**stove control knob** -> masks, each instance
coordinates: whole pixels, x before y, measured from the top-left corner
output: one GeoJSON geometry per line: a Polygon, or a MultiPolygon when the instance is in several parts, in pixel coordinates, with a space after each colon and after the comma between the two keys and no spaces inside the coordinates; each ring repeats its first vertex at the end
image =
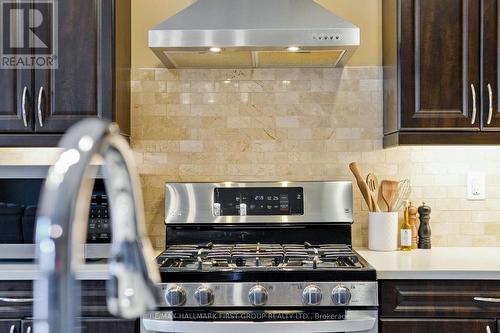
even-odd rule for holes
{"type": "Polygon", "coordinates": [[[213,212],[214,216],[221,216],[221,204],[219,203],[214,203],[213,206],[213,212]]]}
{"type": "Polygon", "coordinates": [[[200,306],[209,306],[213,304],[215,296],[213,290],[207,287],[203,286],[200,286],[195,292],[194,296],[197,302],[200,306]]]}
{"type": "Polygon", "coordinates": [[[321,290],[318,286],[314,285],[309,285],[303,290],[302,297],[302,301],[304,305],[308,305],[311,306],[320,305],[322,300],[322,294],[321,290]]]}
{"type": "Polygon", "coordinates": [[[168,305],[173,306],[181,306],[185,304],[186,300],[186,293],[184,289],[180,286],[176,286],[167,290],[165,295],[165,299],[168,305]]]}
{"type": "Polygon", "coordinates": [[[254,306],[262,306],[266,304],[268,299],[268,293],[265,287],[264,287],[260,285],[253,286],[250,290],[248,295],[250,303],[254,306]]]}
{"type": "Polygon", "coordinates": [[[333,289],[332,294],[332,300],[335,306],[336,305],[343,306],[347,306],[349,303],[351,299],[351,294],[350,290],[346,287],[341,285],[338,285],[333,289]]]}

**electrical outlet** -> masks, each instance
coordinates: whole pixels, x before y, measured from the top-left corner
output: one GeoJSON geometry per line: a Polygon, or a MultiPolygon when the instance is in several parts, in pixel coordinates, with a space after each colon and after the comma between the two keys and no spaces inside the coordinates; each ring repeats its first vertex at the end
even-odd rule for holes
{"type": "Polygon", "coordinates": [[[485,181],[485,176],[484,172],[469,172],[467,179],[467,200],[485,200],[486,196],[485,181]]]}

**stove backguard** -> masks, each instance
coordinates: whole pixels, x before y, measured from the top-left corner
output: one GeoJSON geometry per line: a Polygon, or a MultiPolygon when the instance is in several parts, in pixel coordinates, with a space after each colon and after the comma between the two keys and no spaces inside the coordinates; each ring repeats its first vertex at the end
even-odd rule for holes
{"type": "Polygon", "coordinates": [[[166,183],[165,204],[165,223],[167,227],[166,245],[185,244],[206,244],[210,242],[226,244],[245,243],[274,243],[287,244],[294,243],[301,244],[306,242],[318,244],[333,243],[351,245],[351,225],[353,221],[353,208],[352,183],[348,181],[331,181],[327,182],[277,182],[255,183],[166,183]]]}
{"type": "Polygon", "coordinates": [[[327,182],[276,182],[254,183],[167,183],[165,189],[165,224],[172,224],[215,224],[219,225],[232,224],[255,224],[264,223],[268,224],[321,223],[332,223],[349,224],[353,222],[353,206],[352,183],[348,181],[331,181],[327,182]]]}

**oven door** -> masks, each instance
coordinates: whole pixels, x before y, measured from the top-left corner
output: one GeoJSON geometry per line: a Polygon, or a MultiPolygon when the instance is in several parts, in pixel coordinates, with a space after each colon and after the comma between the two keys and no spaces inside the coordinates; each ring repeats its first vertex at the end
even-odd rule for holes
{"type": "Polygon", "coordinates": [[[198,320],[194,321],[184,320],[172,320],[173,316],[172,312],[153,312],[149,313],[142,318],[143,333],[158,333],[162,332],[169,333],[269,333],[339,333],[346,332],[369,333],[378,333],[378,314],[377,310],[346,310],[344,319],[334,320],[312,320],[302,321],[298,320],[286,321],[251,321],[229,320],[224,321],[212,320],[198,320]]]}

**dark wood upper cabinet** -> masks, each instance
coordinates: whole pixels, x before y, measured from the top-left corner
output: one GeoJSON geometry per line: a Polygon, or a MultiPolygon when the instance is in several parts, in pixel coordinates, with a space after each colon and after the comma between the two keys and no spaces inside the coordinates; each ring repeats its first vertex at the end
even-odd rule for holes
{"type": "Polygon", "coordinates": [[[498,0],[383,0],[384,107],[384,146],[415,144],[500,144],[499,122],[497,81],[499,76],[498,67],[498,0]],[[489,106],[487,81],[491,84],[493,110],[491,116],[491,123],[487,125],[489,106]]]}
{"type": "Polygon", "coordinates": [[[30,90],[31,92],[30,79],[25,76],[30,74],[25,71],[9,69],[11,70],[1,70],[0,81],[0,132],[32,132],[31,102],[31,99],[30,90]]]}
{"type": "Polygon", "coordinates": [[[500,25],[499,25],[500,11],[499,0],[483,0],[482,20],[483,40],[482,48],[483,56],[483,83],[482,87],[483,105],[483,126],[485,130],[500,130],[500,92],[499,88],[500,70],[500,25]]]}
{"type": "Polygon", "coordinates": [[[35,32],[45,40],[57,41],[57,68],[28,70],[23,70],[25,82],[20,82],[15,70],[1,70],[0,81],[0,120],[7,120],[0,123],[0,146],[55,146],[63,133],[71,126],[84,118],[95,117],[117,122],[125,136],[129,136],[130,129],[130,0],[66,0],[57,2],[57,10],[50,11],[50,23],[57,14],[56,35],[50,24],[43,25],[35,32]],[[22,107],[23,86],[28,86],[27,111],[28,126],[24,126],[22,107]]]}
{"type": "MultiPolygon", "coordinates": [[[[106,83],[111,81],[108,68],[112,68],[113,51],[109,44],[112,39],[112,1],[90,0],[59,1],[57,10],[58,16],[57,34],[58,38],[58,69],[35,70],[36,114],[35,132],[60,133],[79,120],[89,117],[94,117],[111,119],[112,91],[106,91],[106,83]],[[103,45],[98,43],[108,43],[103,45]]],[[[52,41],[51,28],[44,31],[52,41]]]]}

